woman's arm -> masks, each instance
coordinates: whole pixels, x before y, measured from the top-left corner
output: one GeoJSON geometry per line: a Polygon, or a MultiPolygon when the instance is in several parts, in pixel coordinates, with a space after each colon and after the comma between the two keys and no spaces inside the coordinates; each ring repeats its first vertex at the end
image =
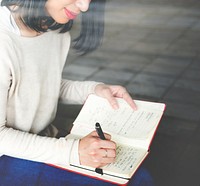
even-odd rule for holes
{"type": "MultiPolygon", "coordinates": [[[[14,82],[12,75],[13,70],[12,61],[16,60],[15,52],[12,47],[13,45],[11,42],[9,45],[9,40],[2,36],[1,38],[0,49],[1,53],[0,58],[0,154],[31,160],[40,162],[53,163],[65,164],[69,163],[69,161],[71,150],[74,140],[72,139],[66,140],[65,138],[55,139],[57,138],[42,137],[36,134],[29,133],[29,131],[24,131],[27,125],[30,126],[32,125],[26,121],[26,116],[24,113],[23,124],[18,121],[16,128],[15,118],[21,110],[17,106],[15,110],[12,105],[14,94],[18,86],[11,86],[14,82]],[[12,123],[7,123],[11,121],[12,119],[12,123]]],[[[17,94],[16,96],[22,96],[17,94]]]]}
{"type": "Polygon", "coordinates": [[[98,84],[102,84],[102,83],[91,81],[75,81],[63,79],[61,82],[60,95],[61,102],[62,101],[68,103],[83,104],[87,98],[89,94],[95,93],[95,88],[98,84]]]}
{"type": "Polygon", "coordinates": [[[134,110],[137,109],[136,105],[126,89],[122,86],[118,85],[107,85],[99,82],[89,81],[76,81],[66,80],[62,80],[61,85],[60,94],[60,98],[68,103],[76,103],[83,104],[88,96],[88,95],[93,93],[101,97],[103,97],[107,99],[114,109],[118,109],[118,105],[117,102],[115,98],[117,97],[119,98],[123,98],[134,110]]]}

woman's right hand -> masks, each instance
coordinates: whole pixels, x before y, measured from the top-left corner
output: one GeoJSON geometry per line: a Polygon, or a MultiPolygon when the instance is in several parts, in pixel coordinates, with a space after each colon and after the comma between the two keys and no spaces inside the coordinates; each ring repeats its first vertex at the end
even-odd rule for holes
{"type": "Polygon", "coordinates": [[[79,158],[81,165],[83,165],[90,166],[95,168],[104,166],[115,161],[116,153],[116,146],[115,142],[111,141],[111,136],[108,134],[104,133],[106,140],[101,140],[98,135],[96,131],[94,131],[92,132],[80,140],[79,145],[79,158]]]}

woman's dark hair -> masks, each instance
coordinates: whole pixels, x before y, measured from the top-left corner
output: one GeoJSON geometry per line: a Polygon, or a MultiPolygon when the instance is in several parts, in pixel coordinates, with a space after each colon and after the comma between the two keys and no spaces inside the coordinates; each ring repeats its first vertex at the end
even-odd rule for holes
{"type": "MultiPolygon", "coordinates": [[[[94,50],[100,45],[104,32],[104,18],[105,0],[92,0],[89,7],[88,11],[82,14],[80,35],[73,40],[73,48],[77,50],[81,54],[85,54],[94,50]]],[[[51,30],[55,30],[59,29],[61,34],[67,32],[72,29],[73,21],[71,20],[65,24],[60,24],[55,22],[52,18],[47,15],[44,7],[47,0],[2,0],[1,6],[7,6],[7,7],[15,5],[19,7],[15,10],[11,10],[19,14],[20,17],[24,24],[33,29],[39,32],[45,32],[50,29],[51,30]]]]}

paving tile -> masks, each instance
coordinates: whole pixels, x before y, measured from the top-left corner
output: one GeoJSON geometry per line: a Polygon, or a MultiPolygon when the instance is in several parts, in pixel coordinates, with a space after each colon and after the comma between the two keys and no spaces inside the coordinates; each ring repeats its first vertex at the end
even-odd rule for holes
{"type": "Polygon", "coordinates": [[[114,61],[107,66],[109,68],[117,69],[121,70],[137,72],[142,70],[147,64],[151,63],[153,56],[146,56],[141,54],[135,54],[130,52],[130,53],[126,51],[127,52],[125,52],[117,57],[114,61]]]}
{"type": "Polygon", "coordinates": [[[141,29],[135,28],[132,26],[128,27],[127,25],[127,28],[125,30],[123,29],[117,33],[113,34],[114,33],[106,34],[107,37],[104,39],[104,43],[108,42],[109,43],[117,42],[117,44],[127,43],[128,44],[135,42],[141,39],[146,37],[151,31],[151,29],[149,30],[145,29],[141,29]]]}
{"type": "MultiPolygon", "coordinates": [[[[176,168],[177,163],[179,160],[180,156],[184,151],[185,147],[188,143],[188,138],[181,136],[173,136],[164,134],[160,134],[158,131],[155,136],[151,146],[150,149],[150,153],[148,157],[146,159],[143,165],[151,174],[155,182],[155,185],[160,186],[184,186],[182,185],[178,185],[176,184],[180,179],[185,181],[188,178],[185,176],[180,178],[179,176],[179,172],[176,168]]],[[[188,173],[192,171],[190,170],[184,170],[188,173]]]]}
{"type": "MultiPolygon", "coordinates": [[[[166,104],[166,108],[165,115],[167,116],[181,119],[186,120],[188,121],[188,125],[189,123],[189,121],[195,122],[200,122],[200,110],[198,105],[190,104],[186,103],[186,101],[183,101],[180,103],[169,101],[164,99],[163,102],[167,103],[166,104]]],[[[184,99],[186,100],[186,98],[184,99]]]]}
{"type": "Polygon", "coordinates": [[[147,36],[155,30],[150,28],[149,29],[147,28],[139,28],[136,26],[130,25],[125,28],[127,29],[124,29],[120,32],[118,34],[117,41],[119,38],[119,43],[121,39],[122,41],[126,42],[133,41],[136,41],[149,37],[147,36]]]}
{"type": "Polygon", "coordinates": [[[152,54],[157,54],[161,52],[166,49],[169,44],[167,43],[162,42],[160,43],[154,43],[144,42],[146,41],[142,42],[143,41],[135,43],[134,43],[132,47],[133,47],[133,51],[136,52],[141,52],[149,54],[149,53],[152,54]]]}
{"type": "Polygon", "coordinates": [[[190,90],[195,91],[199,91],[200,94],[200,82],[199,80],[189,79],[182,78],[177,81],[176,82],[174,85],[174,87],[178,87],[182,88],[187,89],[190,91],[190,90]]]}
{"type": "Polygon", "coordinates": [[[115,9],[107,8],[108,12],[105,21],[106,19],[107,24],[115,24],[121,26],[134,24],[138,24],[139,21],[144,17],[145,17],[148,12],[152,10],[141,11],[141,8],[140,11],[136,10],[135,13],[135,19],[134,16],[134,9],[133,7],[129,7],[129,5],[128,5],[124,7],[120,6],[116,6],[115,9]],[[123,12],[126,11],[126,13],[123,12]],[[126,20],[126,22],[123,21],[126,20]],[[131,13],[128,13],[129,12],[131,13]]]}
{"type": "Polygon", "coordinates": [[[144,72],[149,72],[162,75],[165,76],[170,76],[175,78],[179,76],[182,72],[184,70],[180,68],[176,68],[172,65],[168,64],[169,65],[158,65],[157,63],[153,63],[149,65],[144,68],[144,72]]]}
{"type": "Polygon", "coordinates": [[[86,57],[77,58],[79,59],[74,60],[74,63],[72,64],[81,65],[79,66],[93,67],[97,67],[99,68],[108,66],[111,62],[110,60],[103,58],[97,58],[85,56],[86,57]]]}
{"type": "Polygon", "coordinates": [[[120,60],[120,62],[118,61],[119,62],[114,62],[108,65],[107,68],[115,69],[117,70],[121,70],[133,73],[134,74],[135,74],[140,71],[144,68],[145,64],[140,62],[131,62],[120,60]]]}
{"type": "MultiPolygon", "coordinates": [[[[166,134],[170,136],[184,136],[186,138],[192,137],[192,136],[196,130],[197,130],[199,126],[198,122],[190,121],[189,122],[189,118],[185,119],[180,119],[176,116],[170,117],[172,116],[167,116],[167,112],[166,115],[164,112],[164,115],[159,126],[158,131],[161,134],[166,134]]],[[[168,103],[167,106],[168,107],[169,107],[168,103]]],[[[173,109],[172,107],[171,109],[173,109]]]]}
{"type": "MultiPolygon", "coordinates": [[[[199,32],[200,30],[198,31],[193,31],[192,29],[188,29],[188,30],[184,32],[182,36],[179,38],[184,38],[186,40],[192,41],[193,42],[197,44],[198,44],[198,42],[200,38],[199,32]]],[[[199,19],[200,15],[199,17],[195,18],[198,19],[194,25],[195,25],[199,24],[200,26],[199,19]]]]}
{"type": "Polygon", "coordinates": [[[66,74],[65,72],[62,76],[62,78],[70,80],[76,80],[74,81],[78,80],[76,81],[82,81],[86,80],[86,76],[83,76],[82,74],[82,76],[76,73],[77,74],[71,74],[73,73],[67,74],[69,73],[66,74]]]}
{"type": "MultiPolygon", "coordinates": [[[[158,38],[160,37],[155,38],[151,38],[151,36],[147,36],[147,38],[141,39],[139,43],[137,44],[143,43],[141,44],[146,44],[147,46],[151,45],[153,46],[149,46],[156,51],[162,51],[163,49],[167,49],[169,47],[173,40],[168,38],[158,38]]],[[[156,53],[159,54],[159,52],[156,53]]]]}
{"type": "Polygon", "coordinates": [[[200,135],[200,124],[198,128],[193,135],[193,138],[191,138],[191,143],[194,144],[199,145],[200,137],[199,133],[200,135]]]}
{"type": "Polygon", "coordinates": [[[192,69],[200,70],[200,59],[196,59],[198,60],[195,60],[191,66],[192,69]]]}
{"type": "Polygon", "coordinates": [[[123,71],[108,69],[103,69],[101,70],[96,73],[95,74],[93,77],[97,77],[95,78],[101,77],[113,80],[115,79],[116,80],[119,82],[126,82],[130,80],[131,78],[132,80],[133,74],[133,73],[123,71]]]}
{"type": "Polygon", "coordinates": [[[191,143],[185,147],[185,150],[180,157],[178,163],[177,161],[178,167],[177,165],[178,173],[180,174],[178,174],[176,179],[178,179],[177,181],[177,185],[197,185],[200,183],[199,172],[200,158],[196,155],[199,154],[200,154],[200,148],[199,144],[193,144],[191,143]],[[182,178],[187,178],[185,179],[180,179],[182,178]]]}
{"type": "Polygon", "coordinates": [[[198,52],[196,51],[185,49],[184,47],[173,45],[171,45],[171,46],[167,48],[167,50],[161,52],[160,54],[164,55],[179,57],[188,57],[192,58],[197,55],[198,52]]]}
{"type": "Polygon", "coordinates": [[[145,54],[145,51],[140,53],[141,52],[134,52],[133,49],[130,48],[130,49],[121,54],[121,52],[118,56],[115,61],[118,62],[122,62],[126,61],[134,63],[139,63],[148,65],[150,63],[155,59],[156,55],[152,54],[145,54]]]}
{"type": "Polygon", "coordinates": [[[182,69],[186,67],[190,64],[192,63],[192,59],[187,57],[183,58],[185,57],[181,57],[167,56],[159,56],[153,61],[153,65],[162,66],[162,65],[166,67],[166,66],[174,68],[178,68],[182,69]]]}
{"type": "Polygon", "coordinates": [[[137,42],[137,40],[135,41],[132,39],[127,42],[120,42],[122,41],[117,39],[113,40],[112,40],[104,44],[103,51],[107,50],[111,50],[109,49],[113,48],[112,50],[118,53],[119,52],[123,52],[130,48],[133,43],[137,42]],[[115,46],[114,48],[112,47],[115,46]]]}
{"type": "MultiPolygon", "coordinates": [[[[174,87],[172,88],[168,91],[164,97],[164,100],[169,101],[173,101],[175,105],[176,104],[181,103],[184,105],[192,105],[190,104],[198,106],[200,105],[200,95],[198,91],[194,91],[189,89],[185,89],[181,87],[182,88],[178,87],[174,87]]],[[[181,109],[181,105],[180,108],[176,108],[179,109],[181,109]]]]}
{"type": "Polygon", "coordinates": [[[182,16],[178,16],[178,15],[176,16],[167,23],[166,24],[166,25],[169,29],[170,27],[177,28],[186,29],[191,26],[192,26],[192,25],[195,21],[192,17],[184,16],[186,17],[182,16]]]}
{"type": "Polygon", "coordinates": [[[143,6],[137,5],[134,3],[130,2],[127,4],[123,4],[115,1],[115,2],[108,3],[106,7],[107,13],[107,14],[106,18],[107,22],[114,24],[112,23],[119,24],[125,24],[127,25],[137,23],[138,21],[139,20],[146,16],[148,13],[152,11],[152,9],[143,6]],[[123,21],[126,20],[126,22],[123,21]],[[131,5],[132,3],[132,7],[131,5]],[[127,13],[124,13],[125,12],[127,13]]]}
{"type": "Polygon", "coordinates": [[[168,87],[174,82],[174,78],[170,77],[164,77],[159,75],[151,74],[141,73],[137,75],[132,81],[133,85],[135,83],[142,84],[146,84],[155,86],[159,86],[168,87]]]}
{"type": "Polygon", "coordinates": [[[171,16],[170,14],[168,15],[154,14],[157,12],[153,13],[147,16],[140,21],[139,26],[142,26],[146,28],[146,27],[149,28],[149,27],[152,28],[158,28],[162,27],[170,20],[171,16]]]}
{"type": "Polygon", "coordinates": [[[175,42],[174,43],[172,46],[169,47],[172,49],[182,49],[184,45],[184,50],[198,52],[200,50],[199,47],[199,43],[197,39],[192,39],[194,40],[190,39],[187,39],[183,37],[183,38],[180,39],[175,42]]]}
{"type": "Polygon", "coordinates": [[[91,53],[87,54],[87,58],[95,58],[99,59],[104,60],[107,62],[112,62],[116,60],[121,53],[119,52],[115,52],[117,51],[113,48],[115,47],[105,50],[103,47],[102,45],[102,47],[95,51],[91,53]]]}
{"type": "Polygon", "coordinates": [[[163,96],[164,92],[165,94],[166,88],[162,86],[160,86],[149,84],[133,83],[129,83],[126,87],[128,91],[132,94],[137,96],[138,95],[147,97],[156,98],[158,100],[160,100],[163,96]]]}
{"type": "Polygon", "coordinates": [[[192,26],[191,30],[196,31],[200,31],[200,23],[196,23],[192,26]]]}
{"type": "Polygon", "coordinates": [[[186,69],[188,70],[184,72],[181,77],[184,78],[186,78],[190,80],[199,81],[200,79],[200,72],[198,68],[194,68],[196,67],[192,65],[192,68],[186,69]]]}
{"type": "Polygon", "coordinates": [[[144,38],[146,41],[151,42],[155,42],[159,41],[159,42],[163,41],[161,42],[166,42],[170,43],[176,39],[180,36],[180,32],[175,32],[174,30],[174,32],[167,30],[159,28],[158,29],[154,29],[148,36],[149,37],[144,38]]]}
{"type": "Polygon", "coordinates": [[[94,76],[89,78],[88,78],[85,80],[100,82],[107,84],[114,85],[121,85],[123,86],[127,83],[123,80],[121,80],[113,78],[102,77],[101,75],[101,77],[97,76],[99,77],[94,76]]]}
{"type": "Polygon", "coordinates": [[[198,1],[194,0],[187,1],[185,0],[174,1],[168,0],[158,0],[160,1],[156,0],[134,0],[134,2],[143,3],[145,5],[152,5],[156,6],[157,5],[168,6],[172,6],[172,8],[177,7],[175,8],[182,7],[187,7],[185,8],[192,7],[196,7],[196,5],[198,1]]]}
{"type": "Polygon", "coordinates": [[[68,75],[73,74],[82,75],[87,77],[90,76],[98,70],[98,68],[96,67],[82,66],[74,64],[71,65],[67,66],[66,66],[63,72],[63,74],[70,74],[68,75]]]}
{"type": "Polygon", "coordinates": [[[123,31],[123,27],[122,27],[117,24],[113,24],[113,23],[108,21],[106,16],[105,21],[104,36],[103,40],[104,39],[105,40],[112,37],[112,36],[116,36],[118,34],[123,31]]]}

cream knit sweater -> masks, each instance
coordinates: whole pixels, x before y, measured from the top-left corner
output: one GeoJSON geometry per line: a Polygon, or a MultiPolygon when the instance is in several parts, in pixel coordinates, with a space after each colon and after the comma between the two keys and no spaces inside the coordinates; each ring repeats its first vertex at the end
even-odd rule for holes
{"type": "Polygon", "coordinates": [[[69,33],[61,34],[55,31],[48,32],[36,37],[23,37],[13,32],[5,21],[1,16],[2,10],[0,6],[0,154],[2,154],[41,162],[61,164],[68,164],[70,160],[71,152],[74,143],[76,142],[76,154],[77,152],[77,141],[73,139],[61,138],[59,139],[47,137],[43,137],[36,135],[51,123],[55,116],[58,100],[60,98],[78,103],[83,103],[89,94],[93,92],[97,82],[79,82],[66,80],[62,80],[61,76],[68,52],[70,44],[70,38],[69,33]]]}

